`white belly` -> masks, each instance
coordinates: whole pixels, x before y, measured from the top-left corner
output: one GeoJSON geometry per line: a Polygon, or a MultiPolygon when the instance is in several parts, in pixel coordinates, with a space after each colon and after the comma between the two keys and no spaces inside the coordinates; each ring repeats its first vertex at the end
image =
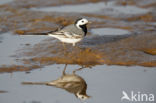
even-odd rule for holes
{"type": "Polygon", "coordinates": [[[79,38],[80,39],[68,38],[59,38],[60,41],[67,43],[76,43],[82,40],[79,38]]]}
{"type": "Polygon", "coordinates": [[[58,39],[62,42],[67,43],[72,43],[73,45],[74,47],[75,45],[75,43],[79,42],[83,39],[81,38],[66,38],[56,35],[48,35],[58,39]]]}

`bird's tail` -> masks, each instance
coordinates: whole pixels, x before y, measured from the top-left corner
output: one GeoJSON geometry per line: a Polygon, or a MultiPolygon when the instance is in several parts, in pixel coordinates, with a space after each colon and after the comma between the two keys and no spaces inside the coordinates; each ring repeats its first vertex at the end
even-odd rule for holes
{"type": "Polygon", "coordinates": [[[47,85],[49,83],[47,82],[23,82],[20,84],[27,85],[47,85]]]}
{"type": "Polygon", "coordinates": [[[24,33],[24,35],[48,35],[50,33],[24,33]]]}
{"type": "Polygon", "coordinates": [[[23,34],[25,35],[48,35],[55,32],[59,30],[60,29],[57,29],[55,30],[43,33],[35,33],[27,32],[23,34]]]}

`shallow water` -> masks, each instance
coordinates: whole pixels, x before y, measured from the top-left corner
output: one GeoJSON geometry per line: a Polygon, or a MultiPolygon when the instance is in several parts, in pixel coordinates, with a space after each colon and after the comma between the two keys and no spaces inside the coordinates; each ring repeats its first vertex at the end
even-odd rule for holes
{"type": "Polygon", "coordinates": [[[104,35],[126,35],[131,33],[127,30],[120,29],[116,28],[94,28],[96,29],[91,29],[91,31],[93,34],[104,35]]]}
{"type": "Polygon", "coordinates": [[[14,0],[0,0],[0,5],[2,5],[13,1],[14,0]]]}
{"type": "Polygon", "coordinates": [[[31,8],[31,10],[39,11],[50,12],[61,12],[68,13],[66,12],[82,13],[99,13],[103,12],[105,14],[109,13],[110,14],[116,14],[114,15],[120,14],[135,15],[144,14],[150,11],[149,9],[140,8],[135,6],[129,6],[115,5],[117,4],[113,1],[114,2],[105,2],[93,3],[89,3],[76,5],[72,5],[58,6],[51,7],[37,8],[31,8]]]}
{"type": "Polygon", "coordinates": [[[9,65],[16,64],[18,63],[14,61],[15,58],[11,57],[16,54],[17,50],[22,49],[25,45],[32,46],[38,43],[48,37],[46,36],[34,36],[30,35],[32,36],[26,35],[28,36],[23,35],[25,36],[19,35],[14,35],[10,32],[6,33],[0,34],[0,48],[3,48],[1,49],[0,50],[0,65],[9,65]]]}
{"type": "MultiPolygon", "coordinates": [[[[15,55],[17,54],[19,50],[27,47],[32,47],[36,44],[40,43],[41,41],[46,39],[50,37],[46,36],[40,35],[15,35],[10,32],[6,33],[4,33],[0,35],[0,48],[4,48],[0,50],[0,66],[3,65],[10,65],[17,64],[20,62],[16,62],[14,56],[15,55]]],[[[122,35],[127,34],[130,32],[125,30],[120,29],[110,28],[97,28],[95,29],[91,29],[91,31],[93,34],[102,35],[122,35]]]]}
{"type": "MultiPolygon", "coordinates": [[[[154,10],[139,7],[138,4],[124,6],[116,3],[117,2],[100,2],[96,3],[74,4],[74,5],[66,3],[67,5],[49,7],[45,7],[46,4],[40,5],[38,1],[35,0],[30,2],[26,0],[18,0],[17,5],[11,3],[3,7],[1,15],[3,21],[3,17],[5,17],[4,22],[1,22],[2,28],[6,26],[6,30],[19,31],[25,28],[29,31],[31,29],[36,28],[36,32],[43,29],[42,27],[46,26],[52,28],[57,26],[71,23],[76,17],[83,16],[88,19],[95,21],[94,29],[89,28],[91,35],[86,36],[83,41],[77,44],[78,48],[73,48],[70,44],[66,46],[67,50],[63,51],[63,47],[60,41],[52,39],[46,39],[50,37],[35,35],[36,36],[14,35],[11,32],[0,34],[0,66],[3,71],[0,74],[0,103],[76,103],[81,103],[83,102],[76,98],[73,94],[66,91],[64,89],[41,85],[22,85],[21,82],[39,82],[55,80],[61,76],[64,66],[64,62],[76,64],[81,63],[92,65],[95,63],[106,64],[111,64],[115,63],[118,64],[113,66],[103,65],[96,65],[91,68],[86,68],[76,73],[86,81],[87,85],[87,93],[91,98],[82,103],[131,103],[127,100],[121,101],[122,93],[124,90],[130,97],[130,92],[134,91],[134,93],[150,93],[156,95],[156,85],[155,81],[156,77],[156,71],[155,67],[127,66],[116,66],[119,65],[144,65],[140,63],[145,63],[145,66],[155,66],[154,61],[156,60],[154,55],[142,51],[143,48],[153,48],[155,43],[154,37],[155,33],[150,31],[143,33],[146,27],[150,25],[155,26],[155,16],[149,14],[141,17],[142,14],[147,14],[150,12],[154,14],[154,10]],[[14,70],[7,70],[16,65],[29,66],[34,64],[44,66],[44,67],[30,71],[20,72],[13,72],[14,70]],[[126,28],[127,26],[132,27],[132,31],[137,32],[141,32],[142,36],[135,35],[131,38],[128,38],[129,34],[134,34],[130,30],[115,28],[116,27],[126,28]],[[127,15],[133,17],[139,15],[141,16],[131,21],[127,21],[127,15]],[[29,58],[27,64],[21,64],[21,60],[29,58]],[[114,17],[118,16],[117,20],[112,18],[105,17],[105,15],[110,15],[114,17]],[[8,29],[17,24],[16,23],[20,25],[19,28],[8,29]],[[84,13],[91,14],[89,17],[78,13],[84,13]],[[9,67],[7,68],[3,68],[3,64],[9,67]],[[34,7],[44,7],[42,8],[29,8],[34,7]],[[65,13],[76,13],[71,15],[65,13]],[[66,20],[72,21],[66,23],[66,20]],[[34,11],[44,11],[42,12],[36,12],[34,11]],[[58,25],[50,25],[55,23],[58,25]],[[120,19],[121,16],[125,19],[120,19]],[[48,12],[57,12],[55,13],[50,13],[48,12]],[[53,64],[56,62],[60,64],[53,64]],[[5,73],[7,72],[12,72],[14,73],[5,73]],[[45,24],[40,26],[41,23],[45,24]],[[27,53],[31,53],[28,56],[27,53]]],[[[67,69],[67,73],[72,73],[72,71],[80,67],[77,65],[68,65],[67,69]]],[[[1,0],[0,4],[6,3],[13,0],[1,0]]],[[[155,0],[143,0],[142,3],[149,3],[155,0]]],[[[17,71],[22,68],[15,67],[15,71],[17,71]]],[[[61,0],[59,5],[64,4],[61,0]]],[[[51,4],[55,6],[59,4],[51,4]]],[[[144,102],[136,102],[140,103],[144,102]]],[[[156,102],[148,102],[152,103],[156,102]]]]}
{"type": "MultiPolygon", "coordinates": [[[[88,86],[87,90],[87,94],[91,96],[86,102],[89,103],[96,103],[94,102],[103,103],[121,103],[122,91],[124,91],[128,93],[128,95],[131,91],[144,93],[149,93],[156,94],[156,83],[154,82],[156,77],[156,70],[153,68],[148,68],[136,66],[132,67],[118,66],[111,66],[101,65],[97,66],[96,66],[91,69],[86,68],[76,72],[76,74],[77,74],[83,78],[86,82],[88,86]]],[[[22,72],[18,72],[10,74],[8,73],[4,73],[0,75],[0,84],[1,82],[0,89],[3,90],[8,91],[8,93],[1,93],[0,96],[0,102],[3,103],[36,103],[63,103],[61,102],[71,103],[75,102],[80,103],[80,101],[72,94],[62,89],[49,86],[39,85],[22,85],[21,82],[27,81],[38,82],[49,81],[54,80],[61,76],[64,66],[65,65],[52,65],[41,69],[42,70],[36,70],[32,71],[29,73],[22,72]]],[[[73,65],[68,65],[67,68],[66,73],[70,73],[74,70],[78,68],[79,68],[79,66],[73,65]]],[[[125,102],[127,103],[126,99],[125,102]]]]}

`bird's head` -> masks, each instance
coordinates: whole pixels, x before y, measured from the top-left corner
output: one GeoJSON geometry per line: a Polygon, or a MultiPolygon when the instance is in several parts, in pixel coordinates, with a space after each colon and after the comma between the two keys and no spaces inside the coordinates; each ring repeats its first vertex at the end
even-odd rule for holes
{"type": "Polygon", "coordinates": [[[76,96],[78,98],[81,100],[85,100],[91,97],[85,94],[81,94],[77,93],[76,96]]]}
{"type": "Polygon", "coordinates": [[[75,21],[75,25],[79,28],[84,25],[88,25],[86,24],[90,23],[87,19],[83,18],[80,18],[75,21]]]}

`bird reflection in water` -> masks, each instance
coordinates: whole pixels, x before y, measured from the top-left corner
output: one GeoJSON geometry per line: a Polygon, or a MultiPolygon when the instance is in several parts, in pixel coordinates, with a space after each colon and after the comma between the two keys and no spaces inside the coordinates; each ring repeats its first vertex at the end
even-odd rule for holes
{"type": "Polygon", "coordinates": [[[66,71],[65,73],[67,65],[65,65],[63,72],[61,77],[55,80],[48,82],[22,82],[22,84],[27,85],[42,85],[55,86],[55,87],[64,89],[69,92],[72,93],[78,98],[82,100],[85,100],[89,98],[89,97],[91,97],[86,94],[87,86],[87,85],[84,79],[78,75],[77,76],[76,71],[82,70],[84,67],[77,69],[72,72],[72,74],[66,74],[66,71]]]}

